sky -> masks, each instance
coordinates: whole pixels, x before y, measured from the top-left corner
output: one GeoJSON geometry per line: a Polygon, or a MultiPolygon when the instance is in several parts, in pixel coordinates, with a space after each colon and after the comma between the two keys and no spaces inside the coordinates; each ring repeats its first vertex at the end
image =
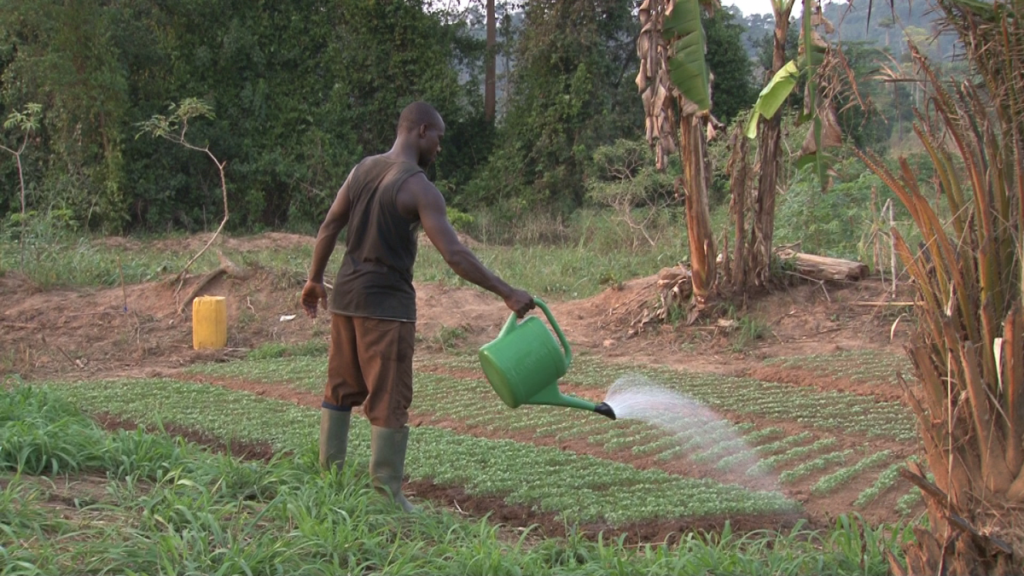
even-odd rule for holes
{"type": "MultiPolygon", "coordinates": [[[[752,14],[772,14],[771,0],[721,0],[722,4],[726,6],[737,6],[745,17],[752,14]]],[[[479,2],[479,0],[429,0],[428,3],[436,7],[452,5],[465,7],[471,4],[479,2]]],[[[797,17],[802,13],[802,2],[798,1],[792,12],[792,16],[797,17]]]]}
{"type": "Polygon", "coordinates": [[[737,6],[745,16],[753,14],[771,14],[772,10],[770,0],[723,0],[722,4],[726,6],[737,6]]]}

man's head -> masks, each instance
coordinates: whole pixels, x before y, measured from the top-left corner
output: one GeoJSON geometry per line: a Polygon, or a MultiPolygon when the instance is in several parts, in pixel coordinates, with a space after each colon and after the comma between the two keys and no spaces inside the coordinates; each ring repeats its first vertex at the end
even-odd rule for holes
{"type": "Polygon", "coordinates": [[[440,141],[445,131],[444,123],[440,115],[433,106],[425,102],[417,101],[407,106],[401,113],[398,126],[398,138],[411,140],[417,144],[418,156],[418,164],[424,168],[428,167],[435,159],[441,148],[440,141]]]}

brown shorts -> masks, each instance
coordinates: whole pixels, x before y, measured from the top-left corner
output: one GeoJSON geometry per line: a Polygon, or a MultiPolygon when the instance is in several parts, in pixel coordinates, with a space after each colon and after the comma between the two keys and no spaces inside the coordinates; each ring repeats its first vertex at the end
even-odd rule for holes
{"type": "Polygon", "coordinates": [[[363,406],[364,413],[373,426],[396,429],[406,426],[413,390],[413,375],[412,364],[415,340],[415,323],[332,314],[332,331],[328,362],[328,377],[322,407],[349,412],[353,406],[363,406]]]}

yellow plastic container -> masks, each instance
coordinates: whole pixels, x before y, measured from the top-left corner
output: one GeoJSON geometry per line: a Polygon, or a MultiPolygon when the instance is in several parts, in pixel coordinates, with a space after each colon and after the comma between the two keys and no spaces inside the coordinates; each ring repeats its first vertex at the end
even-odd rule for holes
{"type": "Polygon", "coordinates": [[[215,296],[202,296],[193,299],[193,345],[195,349],[214,349],[223,348],[227,342],[227,314],[225,297],[215,296]]]}

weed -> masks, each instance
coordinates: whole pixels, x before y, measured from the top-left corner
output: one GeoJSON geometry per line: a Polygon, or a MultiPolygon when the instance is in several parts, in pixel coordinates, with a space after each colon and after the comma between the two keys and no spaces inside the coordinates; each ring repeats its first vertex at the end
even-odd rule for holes
{"type": "Polygon", "coordinates": [[[747,315],[739,319],[737,326],[737,331],[732,344],[732,350],[739,353],[771,332],[767,324],[751,315],[747,315]]]}
{"type": "Polygon", "coordinates": [[[468,335],[465,329],[461,327],[450,327],[442,324],[435,335],[431,337],[428,342],[445,353],[452,352],[458,349],[468,335]]]}
{"type": "Polygon", "coordinates": [[[328,350],[328,343],[322,339],[317,338],[301,343],[295,344],[273,343],[265,344],[251,351],[247,355],[247,359],[252,360],[263,360],[279,358],[298,357],[326,357],[328,350]]]}

